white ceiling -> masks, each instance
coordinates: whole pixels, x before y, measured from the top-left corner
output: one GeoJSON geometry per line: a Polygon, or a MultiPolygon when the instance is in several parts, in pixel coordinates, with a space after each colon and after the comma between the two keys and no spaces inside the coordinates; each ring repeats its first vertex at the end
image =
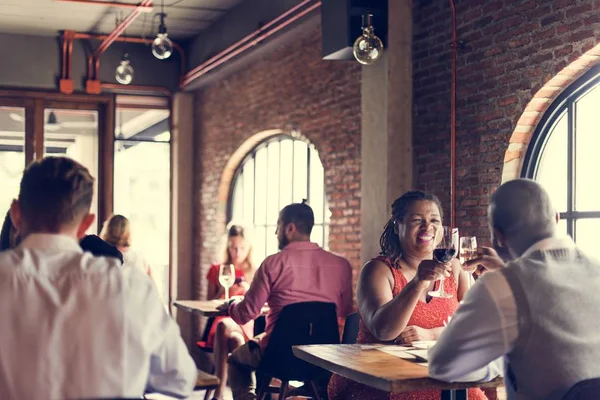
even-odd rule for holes
{"type": "MultiPolygon", "coordinates": [[[[74,30],[79,32],[98,33],[109,33],[115,28],[117,19],[126,17],[133,10],[125,8],[117,8],[100,5],[63,2],[52,0],[0,0],[0,33],[27,34],[45,36],[56,36],[59,30],[74,30]]],[[[164,0],[165,11],[168,15],[166,20],[169,36],[178,39],[186,39],[195,36],[208,27],[230,9],[239,4],[243,0],[164,0]]],[[[160,12],[161,0],[154,0],[154,11],[140,14],[126,31],[126,36],[155,36],[160,21],[152,16],[160,12]]],[[[138,0],[114,0],[121,3],[138,4],[138,0]]]]}

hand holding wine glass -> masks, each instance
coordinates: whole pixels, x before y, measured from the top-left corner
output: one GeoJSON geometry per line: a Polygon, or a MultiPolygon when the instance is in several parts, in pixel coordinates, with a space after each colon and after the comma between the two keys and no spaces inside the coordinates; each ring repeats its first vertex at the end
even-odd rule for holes
{"type": "Polygon", "coordinates": [[[224,264],[220,265],[219,272],[219,282],[225,290],[225,300],[228,301],[229,299],[229,289],[234,285],[235,281],[235,268],[233,264],[224,264]]]}
{"type": "MultiPolygon", "coordinates": [[[[436,239],[440,233],[441,234],[441,238],[433,252],[434,260],[441,264],[446,264],[451,262],[456,257],[458,248],[458,230],[447,226],[438,228],[441,232],[436,232],[436,239]]],[[[433,297],[446,298],[451,298],[453,295],[444,291],[444,277],[442,276],[438,290],[428,292],[428,294],[433,297]]]]}
{"type": "Polygon", "coordinates": [[[477,241],[476,237],[472,236],[466,236],[460,238],[460,246],[459,259],[462,267],[465,270],[472,273],[476,268],[467,263],[469,261],[477,257],[477,241]]]}
{"type": "Polygon", "coordinates": [[[476,274],[480,275],[488,271],[492,271],[501,269],[506,265],[502,259],[494,249],[487,247],[481,246],[477,248],[475,257],[472,259],[465,262],[464,269],[471,269],[476,270],[476,274]]]}

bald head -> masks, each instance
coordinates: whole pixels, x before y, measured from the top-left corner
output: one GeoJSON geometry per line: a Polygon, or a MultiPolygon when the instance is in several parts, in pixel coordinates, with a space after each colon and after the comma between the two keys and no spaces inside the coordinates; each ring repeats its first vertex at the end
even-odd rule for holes
{"type": "Polygon", "coordinates": [[[548,194],[542,186],[533,180],[523,179],[516,179],[501,185],[491,198],[489,213],[490,222],[492,226],[508,239],[512,238],[520,242],[526,247],[540,240],[554,235],[556,231],[556,212],[548,194]]]}

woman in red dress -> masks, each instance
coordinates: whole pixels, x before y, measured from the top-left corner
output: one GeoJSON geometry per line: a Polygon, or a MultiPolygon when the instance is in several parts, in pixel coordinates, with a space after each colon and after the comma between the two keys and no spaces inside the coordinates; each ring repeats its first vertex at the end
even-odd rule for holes
{"type": "MultiPolygon", "coordinates": [[[[361,318],[357,343],[384,343],[409,344],[416,341],[436,340],[443,329],[444,324],[457,308],[468,286],[469,275],[462,270],[457,260],[447,264],[439,264],[433,260],[433,250],[441,238],[442,226],[442,209],[438,198],[431,194],[416,191],[405,193],[392,204],[392,216],[386,225],[380,240],[382,255],[368,262],[361,271],[357,289],[357,301],[361,318]],[[445,291],[452,294],[452,298],[433,298],[427,295],[442,275],[446,277],[444,284],[445,291]]],[[[367,399],[372,400],[431,400],[440,398],[440,391],[430,390],[405,393],[389,393],[369,387],[334,374],[328,386],[329,400],[367,399]]],[[[483,399],[487,398],[480,389],[469,390],[469,399],[483,399]]]]}
{"type": "MultiPolygon", "coordinates": [[[[232,351],[241,346],[250,338],[254,337],[254,321],[250,322],[244,326],[240,326],[228,317],[216,317],[212,323],[205,346],[214,348],[215,374],[220,380],[220,386],[215,390],[214,399],[221,399],[227,383],[227,357],[232,351]]],[[[244,295],[250,286],[256,269],[252,261],[252,250],[251,245],[244,234],[244,228],[235,224],[228,230],[227,245],[224,265],[233,264],[235,268],[236,282],[229,290],[229,296],[244,295]]],[[[207,275],[208,285],[208,299],[223,299],[225,295],[225,290],[218,282],[220,263],[211,266],[207,275]]]]}

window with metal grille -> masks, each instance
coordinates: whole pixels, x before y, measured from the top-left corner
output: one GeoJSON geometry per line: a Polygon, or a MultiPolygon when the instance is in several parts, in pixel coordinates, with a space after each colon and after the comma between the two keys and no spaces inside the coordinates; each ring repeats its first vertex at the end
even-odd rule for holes
{"type": "Polygon", "coordinates": [[[252,240],[256,261],[261,262],[266,256],[276,253],[278,249],[277,239],[275,234],[279,212],[285,206],[292,203],[298,203],[305,199],[314,211],[315,223],[310,239],[324,248],[328,248],[328,239],[330,215],[325,193],[324,180],[324,170],[315,146],[305,140],[287,135],[279,135],[262,142],[247,155],[235,172],[229,201],[228,214],[229,221],[246,224],[252,227],[252,240]]]}
{"type": "Polygon", "coordinates": [[[596,118],[600,104],[600,68],[594,68],[566,89],[554,102],[544,116],[535,132],[525,158],[522,176],[537,180],[549,191],[555,207],[560,214],[559,230],[570,235],[582,249],[589,251],[594,249],[594,240],[600,229],[600,198],[597,191],[598,182],[597,173],[600,169],[600,158],[597,153],[600,146],[600,135],[596,118]]]}

